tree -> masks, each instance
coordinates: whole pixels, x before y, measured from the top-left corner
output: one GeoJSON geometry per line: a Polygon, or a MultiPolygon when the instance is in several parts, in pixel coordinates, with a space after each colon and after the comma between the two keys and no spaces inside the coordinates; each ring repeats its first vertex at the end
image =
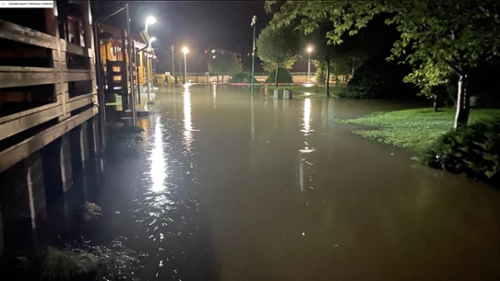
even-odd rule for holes
{"type": "Polygon", "coordinates": [[[260,59],[266,63],[271,64],[276,70],[275,88],[278,86],[278,82],[279,68],[282,67],[291,61],[295,59],[297,48],[297,39],[292,30],[285,28],[279,28],[275,29],[270,27],[265,27],[259,35],[256,43],[257,47],[257,53],[260,59]]]}
{"type": "Polygon", "coordinates": [[[236,54],[228,51],[222,51],[216,54],[211,57],[208,63],[208,68],[210,72],[218,75],[222,75],[222,85],[224,82],[224,75],[234,74],[241,71],[241,66],[236,56],[236,54]]]}
{"type": "MultiPolygon", "coordinates": [[[[262,62],[261,65],[264,71],[267,72],[274,72],[275,68],[276,70],[276,65],[275,63],[267,62],[262,62]]],[[[285,69],[292,69],[296,59],[295,56],[288,61],[284,62],[281,67],[285,69]]]]}
{"type": "Polygon", "coordinates": [[[276,83],[276,79],[278,79],[278,83],[293,83],[293,78],[291,74],[288,70],[284,68],[279,68],[281,69],[275,69],[270,72],[265,82],[268,83],[276,83]],[[279,76],[276,76],[276,72],[278,72],[279,70],[279,76]]]}
{"type": "MultiPolygon", "coordinates": [[[[470,0],[454,1],[450,0],[438,1],[415,0],[411,1],[333,1],[329,2],[303,1],[285,1],[274,15],[271,25],[276,28],[292,25],[298,17],[302,20],[295,26],[306,34],[313,32],[319,24],[328,21],[335,27],[325,34],[331,44],[342,44],[344,34],[354,35],[364,28],[376,15],[383,14],[388,15],[387,24],[394,24],[400,33],[400,38],[393,44],[392,55],[388,58],[404,57],[405,62],[413,66],[413,72],[405,77],[405,81],[414,83],[420,87],[424,95],[432,95],[432,87],[447,83],[449,74],[453,73],[458,77],[457,92],[457,108],[455,120],[455,128],[467,124],[469,111],[468,75],[480,62],[489,60],[498,54],[500,42],[500,2],[493,0],[470,0]]],[[[266,8],[269,12],[277,2],[267,0],[266,8]]]]}
{"type": "Polygon", "coordinates": [[[319,65],[321,80],[324,76],[326,86],[325,88],[325,92],[328,97],[330,96],[330,90],[329,88],[332,65],[332,61],[335,57],[335,53],[334,46],[328,44],[325,34],[322,34],[320,29],[320,31],[310,34],[306,39],[314,48],[314,52],[311,53],[311,59],[316,61],[316,65],[319,65]]]}

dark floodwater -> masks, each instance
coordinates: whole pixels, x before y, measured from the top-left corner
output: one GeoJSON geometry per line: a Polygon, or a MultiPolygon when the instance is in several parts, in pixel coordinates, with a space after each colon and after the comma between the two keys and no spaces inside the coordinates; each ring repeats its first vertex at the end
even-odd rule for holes
{"type": "Polygon", "coordinates": [[[86,179],[87,188],[94,190],[89,200],[103,207],[103,216],[95,221],[73,225],[65,235],[104,245],[119,241],[126,247],[143,254],[141,261],[142,268],[133,273],[142,280],[222,280],[227,281],[302,280],[500,280],[500,193],[490,187],[464,178],[423,167],[410,160],[409,153],[350,134],[352,126],[334,123],[335,118],[353,117],[376,111],[405,108],[404,104],[375,101],[358,101],[333,99],[275,100],[261,90],[251,101],[246,88],[201,87],[162,90],[158,95],[150,117],[138,121],[145,130],[140,156],[107,159],[106,181],[94,185],[91,178],[86,179]]]}

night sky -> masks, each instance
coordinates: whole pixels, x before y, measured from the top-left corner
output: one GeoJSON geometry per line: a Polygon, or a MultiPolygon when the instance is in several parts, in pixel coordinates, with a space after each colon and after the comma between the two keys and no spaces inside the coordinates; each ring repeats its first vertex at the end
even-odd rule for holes
{"type": "MultiPolygon", "coordinates": [[[[258,19],[257,33],[266,26],[272,16],[266,13],[264,9],[264,1],[172,1],[168,2],[150,1],[128,1],[130,7],[133,33],[144,29],[144,22],[148,15],[156,16],[157,22],[148,29],[151,36],[156,36],[157,40],[153,45],[160,61],[157,66],[158,72],[171,71],[171,53],[170,46],[175,45],[178,51],[183,46],[190,46],[190,52],[188,56],[188,72],[195,71],[204,72],[207,66],[202,61],[204,50],[217,49],[225,49],[246,55],[251,52],[252,44],[252,30],[250,26],[252,16],[256,15],[258,19]]],[[[127,2],[99,2],[99,16],[106,14],[127,2]]],[[[106,23],[118,26],[125,21],[119,15],[106,23]]],[[[178,62],[181,55],[176,54],[176,68],[178,68],[178,62]]]]}

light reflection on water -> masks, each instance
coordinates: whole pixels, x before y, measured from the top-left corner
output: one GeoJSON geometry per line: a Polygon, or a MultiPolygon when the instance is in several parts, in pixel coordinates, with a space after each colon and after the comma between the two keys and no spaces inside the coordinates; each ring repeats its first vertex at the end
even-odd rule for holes
{"type": "Polygon", "coordinates": [[[304,101],[303,112],[303,129],[300,131],[304,132],[304,135],[307,136],[311,131],[311,100],[310,98],[306,98],[304,101]]]}
{"type": "Polygon", "coordinates": [[[311,128],[311,100],[312,99],[308,98],[304,100],[303,111],[303,129],[300,131],[303,132],[306,139],[304,142],[305,147],[302,149],[300,149],[300,152],[304,154],[314,152],[315,149],[309,147],[309,143],[307,142],[307,138],[313,130],[311,128]]]}
{"type": "Polygon", "coordinates": [[[186,148],[189,152],[191,148],[192,138],[192,132],[193,126],[192,128],[191,103],[191,94],[187,88],[186,89],[183,94],[184,99],[183,103],[184,107],[184,143],[186,147],[186,148]]]}
{"type": "Polygon", "coordinates": [[[158,115],[155,120],[154,145],[150,158],[151,160],[151,173],[152,185],[151,189],[155,192],[160,192],[164,190],[166,186],[165,179],[167,178],[166,167],[166,162],[163,144],[162,122],[158,115]]]}

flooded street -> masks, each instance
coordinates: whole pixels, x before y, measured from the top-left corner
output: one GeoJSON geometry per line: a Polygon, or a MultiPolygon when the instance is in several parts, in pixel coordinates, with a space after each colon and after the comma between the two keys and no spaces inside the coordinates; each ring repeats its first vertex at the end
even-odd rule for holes
{"type": "Polygon", "coordinates": [[[151,116],[137,121],[144,130],[139,156],[107,159],[107,171],[104,183],[88,184],[94,191],[88,199],[102,207],[102,216],[94,221],[74,225],[66,234],[71,239],[81,238],[93,244],[106,245],[118,241],[128,248],[142,254],[138,271],[133,276],[142,280],[278,281],[327,280],[500,280],[500,193],[484,184],[421,166],[410,160],[411,154],[352,134],[353,126],[334,123],[334,118],[350,118],[382,110],[403,109],[405,105],[392,102],[326,99],[273,100],[271,94],[259,89],[254,98],[250,98],[248,88],[197,86],[185,90],[183,86],[158,92],[151,116]]]}

